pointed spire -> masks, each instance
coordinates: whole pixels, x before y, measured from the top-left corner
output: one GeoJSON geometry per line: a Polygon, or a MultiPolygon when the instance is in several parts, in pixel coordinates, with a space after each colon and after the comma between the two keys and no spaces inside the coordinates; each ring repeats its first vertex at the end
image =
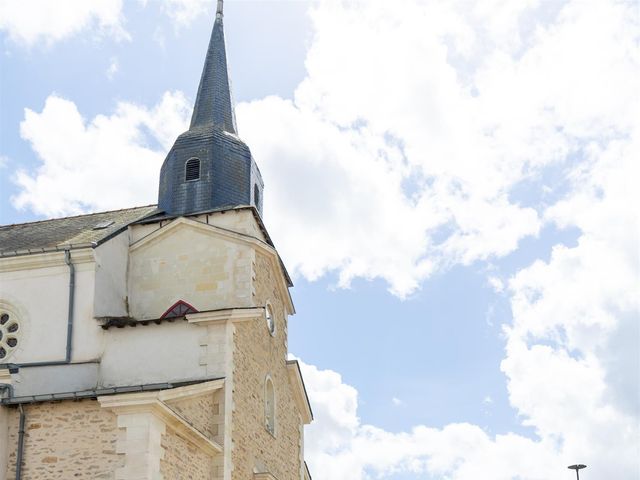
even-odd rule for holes
{"type": "Polygon", "coordinates": [[[233,102],[227,64],[223,22],[223,0],[217,0],[216,17],[209,45],[194,107],[190,128],[212,124],[216,127],[228,132],[236,134],[237,132],[233,102]]]}

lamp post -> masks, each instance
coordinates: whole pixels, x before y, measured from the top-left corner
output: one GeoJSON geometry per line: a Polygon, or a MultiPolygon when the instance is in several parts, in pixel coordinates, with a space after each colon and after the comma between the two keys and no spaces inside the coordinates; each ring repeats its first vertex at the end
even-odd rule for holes
{"type": "Polygon", "coordinates": [[[586,468],[586,465],[582,464],[578,464],[574,465],[568,466],[568,468],[576,471],[577,480],[579,480],[579,470],[586,468]]]}

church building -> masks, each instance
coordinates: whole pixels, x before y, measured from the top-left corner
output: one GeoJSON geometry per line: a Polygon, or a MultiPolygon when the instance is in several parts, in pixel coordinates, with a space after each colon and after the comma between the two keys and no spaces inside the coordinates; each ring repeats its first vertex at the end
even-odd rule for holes
{"type": "Polygon", "coordinates": [[[158,204],[0,227],[0,480],[98,479],[103,480],[303,480],[311,478],[304,460],[304,426],[312,421],[311,409],[298,363],[288,359],[287,334],[288,318],[295,313],[289,289],[293,285],[262,221],[264,183],[248,146],[238,137],[226,58],[222,5],[219,1],[189,130],[178,136],[160,171],[158,204]]]}

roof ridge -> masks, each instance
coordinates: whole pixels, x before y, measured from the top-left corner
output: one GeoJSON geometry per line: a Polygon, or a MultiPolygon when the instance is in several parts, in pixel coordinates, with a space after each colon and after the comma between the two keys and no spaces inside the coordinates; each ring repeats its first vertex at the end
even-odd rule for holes
{"type": "Polygon", "coordinates": [[[157,207],[157,204],[149,204],[140,206],[109,210],[97,212],[87,213],[62,217],[51,218],[39,220],[28,222],[23,222],[10,224],[0,225],[0,228],[13,227],[22,225],[26,225],[49,222],[66,219],[85,217],[109,213],[120,212],[145,208],[153,207],[157,207]]]}

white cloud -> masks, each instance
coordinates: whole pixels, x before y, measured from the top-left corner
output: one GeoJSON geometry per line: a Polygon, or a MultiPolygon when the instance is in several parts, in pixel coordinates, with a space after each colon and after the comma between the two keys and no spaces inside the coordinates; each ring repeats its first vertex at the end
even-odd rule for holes
{"type": "Polygon", "coordinates": [[[640,172],[637,162],[640,154],[640,130],[635,128],[626,139],[609,142],[604,149],[600,144],[587,145],[587,162],[576,167],[571,174],[573,188],[570,194],[547,211],[548,219],[562,226],[577,226],[582,232],[576,247],[555,246],[548,262],[538,261],[514,275],[509,284],[512,295],[513,324],[507,328],[507,355],[501,366],[508,377],[511,402],[520,412],[526,424],[535,426],[538,431],[564,439],[565,450],[577,455],[589,454],[601,463],[613,465],[606,478],[630,478],[637,469],[637,446],[640,439],[638,401],[640,370],[636,343],[640,334],[640,221],[635,206],[640,204],[640,194],[634,183],[640,172]]]}
{"type": "Polygon", "coordinates": [[[111,81],[119,70],[119,62],[117,57],[111,57],[109,66],[106,71],[107,77],[111,81]]]}
{"type": "Polygon", "coordinates": [[[318,4],[312,16],[316,33],[307,58],[308,75],[297,91],[294,102],[271,98],[239,106],[240,129],[258,158],[267,184],[265,200],[268,222],[279,247],[292,271],[312,279],[335,269],[344,287],[355,277],[387,279],[393,292],[402,296],[410,293],[435,270],[456,263],[466,264],[514,252],[523,237],[537,235],[543,222],[538,213],[547,206],[538,199],[527,200],[532,206],[521,205],[516,188],[523,182],[539,182],[549,168],[560,168],[582,154],[582,142],[601,135],[608,142],[613,132],[626,132],[633,121],[634,110],[626,99],[636,97],[630,79],[637,75],[637,60],[633,56],[629,6],[602,4],[592,8],[583,2],[568,4],[549,18],[525,17],[537,12],[535,2],[509,14],[522,46],[513,57],[510,42],[504,43],[506,28],[497,33],[485,30],[489,2],[470,14],[464,2],[450,6],[413,1],[367,3],[331,1],[318,4]],[[518,31],[519,23],[535,25],[528,33],[518,31]]]}
{"type": "Polygon", "coordinates": [[[492,289],[497,293],[501,293],[504,289],[504,282],[499,278],[495,276],[489,276],[487,280],[492,289]]]}
{"type": "MultiPolygon", "coordinates": [[[[538,260],[515,274],[506,285],[496,275],[489,283],[510,296],[514,321],[505,327],[506,352],[502,364],[512,405],[536,434],[532,439],[513,434],[490,436],[477,426],[459,422],[439,428],[421,425],[401,434],[362,424],[357,415],[357,391],[344,383],[337,373],[303,366],[317,421],[309,430],[307,450],[315,479],[359,480],[397,472],[430,473],[437,478],[464,479],[556,478],[570,463],[585,461],[593,478],[631,478],[637,476],[638,414],[638,251],[637,186],[631,183],[639,177],[637,12],[634,5],[621,2],[513,2],[480,1],[470,10],[467,2],[436,3],[404,0],[395,2],[318,2],[312,15],[315,33],[307,61],[308,75],[291,102],[274,97],[238,106],[241,134],[253,150],[265,178],[266,221],[291,271],[313,279],[335,270],[345,286],[355,277],[386,279],[394,293],[407,296],[437,269],[509,254],[525,236],[537,235],[542,225],[576,228],[580,235],[576,246],[555,245],[548,261],[538,260]],[[541,199],[520,199],[517,187],[527,182],[540,186],[541,199]],[[560,171],[561,181],[549,182],[545,175],[560,171]]],[[[158,168],[166,150],[188,121],[188,105],[180,94],[169,94],[153,109],[122,103],[113,114],[85,121],[72,102],[51,95],[41,113],[28,110],[20,130],[43,161],[37,172],[20,172],[16,179],[22,190],[13,203],[47,215],[126,206],[155,201],[158,168]]]]}
{"type": "MultiPolygon", "coordinates": [[[[492,2],[482,3],[472,12],[462,4],[439,5],[413,1],[360,3],[335,1],[318,3],[312,12],[315,34],[307,59],[308,75],[297,90],[294,102],[272,97],[237,107],[241,133],[256,155],[265,179],[266,221],[291,272],[313,280],[332,271],[339,273],[339,284],[346,287],[355,277],[386,279],[393,293],[406,297],[435,271],[452,265],[503,256],[515,250],[522,238],[538,234],[544,220],[540,215],[546,205],[535,199],[523,206],[516,190],[522,181],[539,182],[549,167],[559,168],[584,155],[583,144],[599,136],[604,143],[629,129],[634,117],[632,105],[624,99],[634,97],[632,78],[637,69],[628,10],[624,4],[600,4],[592,8],[581,2],[539,15],[537,2],[526,4],[492,21],[504,22],[496,31],[485,29],[492,2]],[[520,45],[514,53],[504,42],[504,35],[518,35],[520,45]],[[506,29],[507,19],[517,23],[506,29]],[[525,33],[519,25],[530,25],[525,33]]],[[[58,213],[70,213],[63,208],[101,208],[110,186],[103,182],[102,195],[85,196],[83,188],[36,189],[32,186],[19,197],[24,205],[59,205],[58,213]],[[70,202],[43,196],[74,197],[70,202]]],[[[146,185],[156,183],[156,164],[133,173],[146,185]]],[[[147,189],[123,195],[118,204],[148,202],[147,189]]],[[[30,127],[31,137],[42,139],[48,135],[44,121],[30,127]]],[[[45,165],[64,161],[39,150],[45,165]]],[[[169,124],[182,127],[180,109],[166,114],[176,119],[169,124]]],[[[88,184],[78,172],[73,178],[79,183],[88,184]]],[[[134,137],[124,140],[145,149],[134,137]]],[[[139,150],[138,157],[159,152],[139,150]]],[[[180,128],[166,133],[176,137],[180,128]]]]}
{"type": "Polygon", "coordinates": [[[54,1],[46,0],[0,0],[0,31],[4,30],[14,42],[28,46],[41,42],[49,44],[62,40],[90,27],[97,27],[97,31],[111,35],[118,39],[129,38],[122,24],[122,0],[58,0],[54,1]]]}
{"type": "Polygon", "coordinates": [[[432,261],[423,257],[429,242],[424,230],[436,227],[440,221],[436,213],[423,215],[402,192],[403,162],[400,150],[389,146],[365,128],[349,133],[307,111],[297,108],[289,101],[271,97],[256,103],[240,105],[238,109],[241,131],[258,160],[265,179],[265,218],[290,269],[314,280],[330,270],[340,271],[340,284],[346,286],[355,277],[380,277],[388,279],[399,294],[416,289],[418,277],[427,275],[433,268],[432,261]],[[315,254],[302,256],[300,250],[301,244],[315,254]]]}
{"type": "Polygon", "coordinates": [[[305,452],[313,477],[322,480],[355,480],[371,478],[381,478],[394,473],[429,473],[437,478],[446,478],[458,480],[505,480],[514,478],[539,479],[553,478],[567,468],[555,451],[553,442],[536,441],[512,434],[491,437],[478,427],[467,423],[450,424],[441,429],[420,425],[408,432],[392,433],[371,425],[362,424],[357,415],[358,391],[343,382],[339,374],[329,370],[323,370],[300,362],[314,413],[315,421],[306,430],[305,452]]]}
{"type": "MultiPolygon", "coordinates": [[[[640,202],[640,191],[635,184],[640,175],[640,129],[634,125],[620,139],[584,144],[585,159],[567,174],[570,184],[564,197],[545,211],[545,219],[561,228],[577,227],[581,233],[576,246],[556,245],[548,261],[537,261],[516,273],[508,283],[514,321],[505,326],[506,348],[501,368],[506,376],[510,402],[526,426],[533,427],[536,435],[530,438],[514,434],[490,436],[479,427],[465,423],[449,424],[440,429],[418,424],[407,432],[393,433],[360,422],[357,415],[357,392],[344,384],[338,374],[302,364],[317,423],[308,428],[308,458],[315,478],[328,480],[381,478],[396,473],[429,474],[435,478],[488,480],[522,478],[526,480],[556,478],[571,464],[582,461],[589,465],[589,478],[635,478],[638,473],[638,447],[640,440],[638,397],[640,372],[637,349],[640,330],[640,220],[636,207],[640,202]],[[350,426],[334,429],[335,424],[350,426]],[[324,444],[323,438],[334,439],[324,444]]],[[[491,396],[482,403],[492,404],[491,396]]]]}
{"type": "Polygon", "coordinates": [[[191,107],[180,93],[166,93],[159,104],[150,109],[127,103],[119,103],[114,113],[110,116],[98,115],[88,123],[82,116],[73,102],[53,95],[48,98],[41,114],[27,109],[20,129],[22,137],[29,141],[42,162],[36,172],[18,171],[15,180],[22,191],[11,200],[17,208],[29,208],[35,212],[49,216],[81,212],[94,209],[99,210],[154,203],[157,197],[157,178],[165,153],[175,139],[174,132],[186,128],[191,107]]]}
{"type": "Polygon", "coordinates": [[[212,11],[214,3],[213,0],[165,0],[162,4],[163,11],[175,22],[177,27],[183,27],[188,25],[199,16],[212,11]]]}
{"type": "MultiPolygon", "coordinates": [[[[335,3],[320,12],[315,22],[336,22],[336,31],[321,25],[309,59],[310,77],[299,91],[297,108],[347,129],[353,124],[366,125],[366,132],[388,132],[401,139],[408,165],[446,185],[429,198],[453,225],[439,253],[462,262],[512,250],[514,242],[500,238],[519,222],[526,226],[532,222],[508,197],[490,196],[493,190],[508,192],[522,180],[541,178],[549,167],[564,169],[563,189],[552,191],[559,202],[536,205],[544,223],[577,228],[580,234],[576,247],[556,245],[548,262],[538,261],[514,275],[508,284],[514,318],[505,328],[506,349],[501,368],[507,378],[510,403],[537,435],[531,438],[510,434],[491,437],[474,424],[452,424],[440,429],[417,425],[410,432],[392,433],[360,422],[357,416],[357,392],[348,389],[335,373],[304,367],[318,423],[309,429],[309,457],[316,476],[322,480],[378,478],[396,472],[425,473],[449,479],[554,479],[577,461],[585,461],[593,478],[634,478],[637,474],[639,368],[637,354],[640,301],[638,194],[638,96],[634,91],[638,78],[636,16],[628,4],[565,3],[548,24],[538,24],[528,33],[507,28],[483,39],[492,41],[516,31],[519,37],[502,51],[497,46],[479,58],[461,51],[475,62],[465,74],[469,89],[478,91],[466,99],[463,89],[450,88],[465,75],[429,84],[428,68],[447,77],[430,48],[406,53],[409,59],[424,58],[424,76],[418,83],[436,88],[438,99],[411,88],[412,74],[394,75],[388,72],[407,71],[387,43],[417,31],[389,11],[369,9],[361,16],[378,15],[387,22],[380,27],[378,40],[370,37],[353,9],[335,3]],[[436,125],[421,120],[422,109],[408,107],[412,103],[430,106],[436,125]],[[340,405],[348,399],[349,408],[339,412],[327,411],[323,401],[328,398],[340,405]],[[354,27],[353,46],[335,32],[354,27]],[[504,215],[504,220],[490,224],[492,215],[504,215]],[[336,421],[351,428],[330,429],[336,421]],[[368,62],[360,61],[369,51],[375,56],[368,62]],[[397,36],[386,33],[397,24],[397,36]],[[328,52],[336,54],[331,64],[328,52]]],[[[411,14],[393,4],[405,17],[426,20],[415,3],[411,14]]],[[[349,232],[329,220],[331,235],[349,232]]],[[[415,34],[415,42],[402,41],[410,50],[426,40],[415,34]]],[[[353,222],[362,217],[362,204],[355,204],[353,222]]],[[[494,276],[488,280],[499,291],[505,284],[494,276]]],[[[537,23],[523,17],[523,11],[512,17],[520,23],[537,23]]],[[[408,256],[420,255],[402,245],[408,256]]],[[[516,227],[516,239],[527,231],[516,227]]],[[[483,32],[472,28],[472,33],[482,38],[483,32]]],[[[428,196],[431,185],[420,190],[428,196]]],[[[298,143],[300,131],[292,129],[298,143]]]]}
{"type": "MultiPolygon", "coordinates": [[[[512,403],[525,419],[524,424],[536,427],[536,436],[532,438],[509,433],[492,436],[477,426],[466,423],[452,423],[440,429],[418,424],[406,432],[392,433],[371,425],[363,424],[357,415],[358,393],[354,388],[344,383],[338,373],[301,363],[315,418],[314,423],[307,428],[305,452],[314,478],[321,480],[362,480],[372,478],[383,478],[394,473],[429,474],[434,477],[455,480],[503,480],[513,479],[540,480],[559,477],[569,464],[581,461],[589,464],[589,474],[595,478],[632,478],[637,471],[638,418],[608,404],[601,370],[593,358],[583,361],[577,360],[553,348],[537,345],[528,351],[511,337],[503,367],[510,380],[509,387],[512,403]]],[[[637,396],[637,375],[632,396],[637,396]]],[[[483,403],[490,405],[493,399],[486,397],[483,403]]],[[[631,381],[637,370],[628,373],[631,381]]]]}
{"type": "Polygon", "coordinates": [[[405,403],[400,399],[396,397],[392,397],[391,402],[392,400],[392,404],[396,407],[400,407],[405,405],[405,403]]]}

